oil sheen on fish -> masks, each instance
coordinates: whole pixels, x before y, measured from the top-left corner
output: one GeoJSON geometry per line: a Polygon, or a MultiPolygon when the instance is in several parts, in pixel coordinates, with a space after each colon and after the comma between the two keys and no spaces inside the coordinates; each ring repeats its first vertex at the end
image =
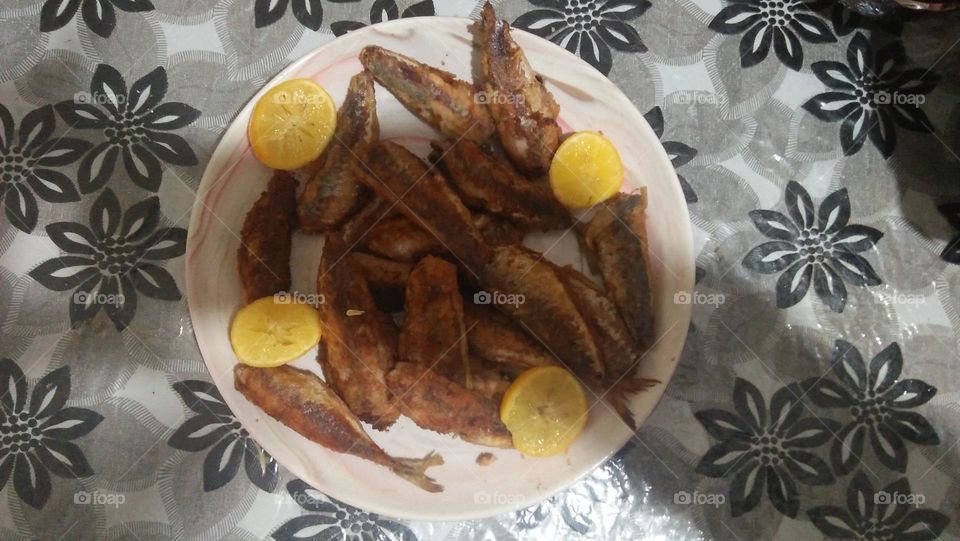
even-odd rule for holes
{"type": "Polygon", "coordinates": [[[338,112],[337,125],[333,140],[319,160],[323,163],[318,169],[311,165],[305,168],[313,174],[304,173],[304,188],[298,199],[298,211],[302,229],[311,232],[321,232],[337,228],[361,207],[370,196],[369,191],[358,177],[368,174],[357,157],[363,154],[362,146],[370,144],[379,138],[379,125],[376,112],[375,92],[372,75],[362,72],[351,78],[346,96],[338,112]]]}
{"type": "Polygon", "coordinates": [[[297,226],[296,203],[297,181],[288,173],[278,171],[246,216],[240,233],[241,245],[238,251],[238,268],[245,302],[249,303],[259,298],[273,295],[279,292],[288,291],[291,285],[290,259],[292,235],[297,226]]]}
{"type": "Polygon", "coordinates": [[[455,140],[465,138],[482,143],[488,141],[495,130],[493,121],[478,95],[474,85],[458,79],[451,73],[432,67],[400,54],[377,46],[367,46],[360,52],[360,61],[376,80],[388,90],[413,114],[446,136],[455,140]]]}
{"type": "Polygon", "coordinates": [[[402,478],[428,492],[440,492],[444,489],[425,473],[428,468],[443,464],[443,458],[432,452],[420,459],[399,458],[389,455],[368,437],[357,418],[343,401],[316,374],[288,366],[272,368],[257,368],[239,364],[234,367],[234,387],[251,402],[273,417],[308,439],[334,451],[353,455],[386,467],[402,478]]]}
{"type": "Polygon", "coordinates": [[[557,121],[559,106],[552,95],[546,88],[541,77],[533,70],[522,50],[511,37],[509,23],[498,19],[492,6],[487,1],[482,10],[480,19],[476,24],[476,32],[479,43],[481,73],[488,107],[495,122],[501,145],[512,162],[524,173],[533,176],[545,173],[559,144],[562,131],[557,121]]]}

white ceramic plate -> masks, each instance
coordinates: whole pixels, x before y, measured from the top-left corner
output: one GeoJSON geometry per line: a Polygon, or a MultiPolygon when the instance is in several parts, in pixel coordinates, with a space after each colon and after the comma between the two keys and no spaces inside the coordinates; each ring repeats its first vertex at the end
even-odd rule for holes
{"type": "MultiPolygon", "coordinates": [[[[446,490],[435,495],[421,490],[371,462],[333,452],[306,439],[264,414],[233,389],[232,368],[237,361],[228,339],[228,325],[243,301],[235,261],[243,219],[272,174],[255,160],[247,144],[246,129],[253,104],[268,87],[290,78],[309,77],[323,85],[340,104],[351,76],[361,69],[357,55],[364,46],[377,44],[470,79],[472,48],[467,19],[434,18],[399,20],[356,30],[322,47],[286,68],[246,105],[226,131],[203,176],[191,222],[187,248],[187,286],[189,306],[198,343],[210,373],[225,400],[253,437],[288,470],[324,493],[352,505],[392,517],[426,520],[459,520],[489,516],[531,505],[570,485],[610,457],[631,437],[631,432],[604,403],[593,403],[586,429],[566,453],[546,459],[525,458],[516,451],[492,450],[498,459],[486,468],[474,463],[479,452],[490,450],[418,428],[404,417],[386,432],[369,431],[375,441],[393,456],[419,457],[434,449],[444,456],[445,464],[428,471],[446,490]]],[[[561,107],[560,123],[564,130],[602,130],[619,148],[628,174],[624,192],[646,185],[649,194],[648,227],[658,342],[642,363],[637,376],[663,382],[633,399],[631,406],[638,424],[645,420],[659,400],[673,372],[688,329],[691,306],[674,303],[674,294],[693,287],[694,263],[691,231],[686,205],[671,163],[653,131],[625,95],[593,68],[555,44],[516,29],[513,34],[535,69],[542,74],[561,107]]],[[[377,86],[378,111],[383,139],[396,139],[422,153],[434,133],[405,110],[388,92],[377,86]]],[[[322,238],[296,235],[292,260],[295,291],[312,294],[322,238]]],[[[573,234],[529,238],[527,243],[555,262],[584,268],[573,234]]],[[[312,351],[293,365],[320,373],[312,351]]]]}

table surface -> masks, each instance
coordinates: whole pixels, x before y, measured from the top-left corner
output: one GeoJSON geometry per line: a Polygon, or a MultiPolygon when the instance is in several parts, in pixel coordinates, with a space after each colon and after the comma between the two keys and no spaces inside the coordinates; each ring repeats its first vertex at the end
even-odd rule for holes
{"type": "Polygon", "coordinates": [[[416,15],[474,16],[478,2],[367,0],[4,0],[0,5],[0,196],[5,205],[0,225],[0,487],[0,537],[7,539],[479,539],[821,539],[955,539],[960,532],[960,279],[960,26],[957,15],[908,17],[877,23],[852,16],[833,2],[790,0],[568,0],[503,1],[496,6],[503,18],[575,51],[620,86],[653,126],[676,165],[690,208],[697,250],[697,291],[677,302],[693,302],[693,323],[678,370],[656,412],[617,456],[564,493],[516,513],[462,523],[419,523],[379,517],[328,499],[282,469],[251,440],[212,387],[196,345],[183,293],[185,230],[201,174],[225,126],[260,86],[292,60],[360,25],[416,15]]]}

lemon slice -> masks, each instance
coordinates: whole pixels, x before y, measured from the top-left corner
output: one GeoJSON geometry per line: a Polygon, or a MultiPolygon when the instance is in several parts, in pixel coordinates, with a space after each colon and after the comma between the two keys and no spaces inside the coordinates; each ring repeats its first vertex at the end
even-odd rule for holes
{"type": "Polygon", "coordinates": [[[233,319],[230,330],[230,340],[235,353],[242,363],[257,367],[272,367],[279,366],[300,357],[318,343],[321,335],[321,328],[319,312],[308,304],[281,302],[286,297],[272,296],[259,299],[241,309],[233,319]]]}
{"type": "Polygon", "coordinates": [[[572,134],[566,138],[556,151],[549,170],[549,180],[555,195],[560,202],[569,208],[578,209],[590,207],[611,197],[619,191],[624,179],[624,170],[620,156],[615,146],[599,132],[583,131],[572,134]]]}
{"type": "Polygon", "coordinates": [[[293,79],[278,84],[265,93],[256,103],[248,127],[248,138],[254,154],[263,164],[273,169],[292,170],[306,165],[319,157],[330,141],[336,128],[337,112],[333,100],[322,86],[309,79],[293,79]]]}
{"type": "Polygon", "coordinates": [[[501,420],[512,434],[514,447],[526,455],[544,457],[563,452],[577,437],[586,423],[588,410],[586,398],[578,380],[566,369],[555,366],[544,366],[530,369],[524,372],[513,382],[504,395],[500,408],[501,420]]]}

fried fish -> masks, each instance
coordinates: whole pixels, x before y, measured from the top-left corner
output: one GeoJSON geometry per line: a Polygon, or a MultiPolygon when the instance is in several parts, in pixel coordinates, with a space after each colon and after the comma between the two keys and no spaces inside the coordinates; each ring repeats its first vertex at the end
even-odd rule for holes
{"type": "Polygon", "coordinates": [[[297,209],[302,229],[309,232],[321,232],[335,229],[360,209],[370,197],[369,189],[358,178],[368,174],[357,158],[363,153],[362,147],[379,139],[379,125],[376,113],[375,91],[372,77],[367,72],[361,72],[351,78],[345,99],[338,112],[338,118],[334,139],[319,160],[323,163],[318,169],[313,165],[307,167],[304,188],[298,199],[297,209]]]}
{"type": "Polygon", "coordinates": [[[327,235],[318,275],[317,290],[325,300],[319,306],[324,328],[318,356],[326,381],[360,419],[381,430],[390,426],[400,413],[391,400],[384,376],[394,365],[396,356],[397,330],[391,318],[378,309],[362,273],[347,255],[343,239],[335,235],[327,235]]]}
{"type": "Polygon", "coordinates": [[[485,152],[476,144],[466,139],[453,144],[444,142],[433,142],[434,155],[439,156],[440,164],[453,184],[464,203],[467,207],[500,217],[526,230],[550,230],[568,227],[572,220],[569,212],[555,197],[549,185],[541,181],[531,181],[524,178],[508,163],[485,152]]]}
{"type": "Polygon", "coordinates": [[[524,368],[556,364],[556,360],[550,354],[539,342],[520,328],[507,316],[484,304],[476,304],[468,300],[464,305],[464,317],[465,325],[468,330],[468,343],[471,353],[484,359],[508,366],[524,368]]]}
{"type": "Polygon", "coordinates": [[[487,2],[482,9],[481,16],[475,27],[479,42],[480,68],[486,101],[495,123],[501,145],[512,162],[524,173],[535,176],[545,173],[559,144],[562,131],[557,121],[559,106],[539,75],[534,72],[522,50],[511,37],[509,23],[498,19],[491,4],[487,2]]]}
{"type": "Polygon", "coordinates": [[[410,112],[447,137],[457,140],[462,137],[481,143],[488,141],[495,130],[493,120],[477,94],[476,88],[471,84],[456,78],[453,74],[427,65],[405,56],[378,46],[367,46],[360,52],[360,60],[366,70],[401,102],[410,112]]]}
{"type": "Polygon", "coordinates": [[[234,387],[250,401],[272,417],[280,421],[308,439],[334,451],[353,455],[386,467],[402,478],[428,492],[440,492],[444,489],[425,473],[428,468],[443,464],[443,458],[433,452],[420,459],[394,457],[388,454],[367,435],[357,418],[343,401],[316,374],[288,366],[272,368],[256,368],[238,363],[234,369],[234,387]]]}
{"type": "Polygon", "coordinates": [[[238,268],[245,302],[249,303],[259,298],[273,295],[279,292],[288,291],[291,285],[290,256],[293,231],[297,228],[296,199],[297,181],[288,173],[278,170],[246,216],[240,234],[241,245],[238,251],[238,268]]]}
{"type": "Polygon", "coordinates": [[[359,245],[362,250],[391,260],[405,262],[415,262],[427,255],[444,253],[446,250],[441,242],[434,235],[402,215],[397,215],[381,221],[369,230],[359,245]]]}
{"type": "Polygon", "coordinates": [[[357,252],[352,252],[348,257],[353,260],[353,264],[359,269],[366,280],[371,294],[378,308],[388,313],[404,311],[404,292],[413,264],[394,261],[371,255],[357,252]]]}

